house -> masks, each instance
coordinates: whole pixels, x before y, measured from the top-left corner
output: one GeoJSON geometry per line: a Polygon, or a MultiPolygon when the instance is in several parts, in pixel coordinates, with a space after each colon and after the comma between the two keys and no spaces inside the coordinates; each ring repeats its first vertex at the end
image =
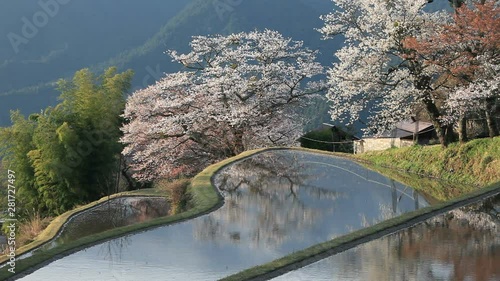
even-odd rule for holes
{"type": "Polygon", "coordinates": [[[432,123],[411,119],[413,120],[399,122],[393,130],[383,132],[383,133],[377,136],[371,136],[359,139],[360,140],[354,140],[354,153],[356,154],[371,151],[384,150],[389,148],[410,146],[414,144],[428,144],[431,140],[436,138],[436,133],[432,123]]]}

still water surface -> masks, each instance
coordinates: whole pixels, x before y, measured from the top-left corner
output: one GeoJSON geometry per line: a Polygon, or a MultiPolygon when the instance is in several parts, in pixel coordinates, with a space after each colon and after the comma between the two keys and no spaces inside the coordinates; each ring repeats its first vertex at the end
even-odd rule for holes
{"type": "Polygon", "coordinates": [[[56,261],[23,278],[23,280],[215,280],[253,266],[271,261],[290,253],[353,231],[406,212],[427,206],[427,200],[412,189],[345,159],[317,154],[286,150],[278,150],[261,153],[226,167],[214,177],[214,182],[225,198],[224,206],[209,214],[188,221],[114,239],[78,252],[56,261]]]}
{"type": "Polygon", "coordinates": [[[43,251],[64,243],[118,227],[125,226],[137,223],[145,222],[154,218],[161,217],[168,215],[169,209],[168,201],[163,197],[123,197],[119,198],[113,198],[86,211],[74,215],[64,226],[62,230],[54,240],[25,255],[20,257],[23,258],[31,255],[38,251],[43,251]]]}
{"type": "Polygon", "coordinates": [[[273,279],[277,281],[321,280],[345,280],[349,281],[360,280],[419,280],[496,281],[500,280],[500,194],[481,203],[454,210],[444,215],[438,216],[411,228],[377,240],[372,241],[305,267],[273,279]]]}

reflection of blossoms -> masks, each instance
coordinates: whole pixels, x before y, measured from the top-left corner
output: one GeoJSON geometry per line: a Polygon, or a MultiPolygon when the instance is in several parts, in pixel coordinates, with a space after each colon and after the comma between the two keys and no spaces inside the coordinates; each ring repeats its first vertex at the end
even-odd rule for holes
{"type": "MultiPolygon", "coordinates": [[[[405,38],[412,36],[423,36],[435,31],[436,24],[444,22],[449,18],[444,12],[430,13],[423,11],[428,0],[368,1],[334,0],[334,5],[338,7],[332,12],[321,17],[325,25],[319,30],[326,39],[342,34],[347,44],[335,53],[338,60],[327,70],[329,89],[327,97],[331,104],[330,113],[333,120],[345,120],[351,123],[361,119],[363,111],[368,110],[372,113],[369,117],[365,131],[379,133],[391,128],[403,119],[411,115],[416,105],[427,104],[426,109],[433,120],[432,110],[437,107],[432,97],[437,77],[435,68],[424,66],[424,62],[415,57],[409,57],[410,49],[404,46],[405,38]]],[[[435,126],[438,131],[441,126],[435,126]]]]}
{"type": "Polygon", "coordinates": [[[473,205],[450,211],[445,217],[441,216],[431,219],[430,222],[441,225],[455,221],[456,221],[473,229],[479,231],[484,231],[497,232],[500,227],[500,214],[498,210],[500,209],[500,195],[486,200],[482,203],[473,205]]]}
{"type": "Polygon", "coordinates": [[[438,216],[420,224],[399,232],[361,245],[355,248],[333,256],[311,265],[276,278],[276,280],[307,280],[303,277],[308,276],[308,280],[388,280],[392,281],[407,280],[478,280],[485,281],[500,279],[500,237],[498,233],[500,202],[500,194],[494,198],[488,199],[481,203],[451,211],[447,214],[438,216]],[[478,225],[474,221],[478,219],[484,223],[478,225]],[[464,214],[458,220],[455,214],[464,214]]]}
{"type": "Polygon", "coordinates": [[[450,212],[454,219],[459,220],[467,224],[471,227],[477,230],[488,230],[493,231],[498,230],[500,222],[492,220],[491,216],[487,214],[483,213],[474,213],[465,211],[458,209],[460,210],[455,210],[450,212]]]}
{"type": "Polygon", "coordinates": [[[307,166],[299,164],[299,155],[275,152],[260,154],[225,168],[215,176],[214,182],[224,194],[226,203],[223,208],[207,217],[198,224],[196,234],[199,239],[206,239],[215,240],[222,239],[238,243],[242,240],[250,240],[248,244],[256,246],[263,245],[274,247],[278,246],[285,242],[285,239],[293,234],[294,239],[300,236],[301,230],[309,227],[326,214],[333,211],[333,207],[319,208],[310,203],[312,198],[333,202],[339,197],[339,193],[326,189],[306,184],[307,174],[307,166]]]}
{"type": "Polygon", "coordinates": [[[378,218],[373,218],[372,221],[369,221],[366,215],[367,214],[360,213],[359,215],[361,219],[361,225],[364,227],[368,227],[392,218],[400,214],[394,211],[393,207],[388,204],[379,203],[379,214],[378,218]]]}

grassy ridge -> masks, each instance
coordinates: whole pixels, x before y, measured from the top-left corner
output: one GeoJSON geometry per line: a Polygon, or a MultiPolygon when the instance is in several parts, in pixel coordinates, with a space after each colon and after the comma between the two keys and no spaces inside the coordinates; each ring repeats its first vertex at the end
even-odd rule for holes
{"type": "Polygon", "coordinates": [[[500,136],[495,138],[479,139],[468,142],[464,144],[454,143],[449,145],[447,149],[442,149],[439,145],[435,146],[417,146],[373,152],[369,152],[364,154],[355,155],[356,159],[363,160],[375,165],[436,178],[477,187],[489,185],[500,181],[500,136]]]}

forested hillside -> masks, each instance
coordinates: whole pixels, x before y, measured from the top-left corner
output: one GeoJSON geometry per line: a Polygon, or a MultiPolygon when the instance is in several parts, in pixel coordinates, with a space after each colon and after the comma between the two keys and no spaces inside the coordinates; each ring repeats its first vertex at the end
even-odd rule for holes
{"type": "Polygon", "coordinates": [[[86,66],[98,63],[133,47],[140,45],[147,40],[189,1],[148,1],[148,5],[135,1],[121,1],[117,0],[105,1],[71,1],[66,4],[49,5],[57,1],[38,1],[42,3],[47,3],[47,7],[34,1],[9,1],[7,9],[7,0],[0,3],[0,65],[0,76],[2,80],[0,87],[2,93],[47,81],[51,81],[64,76],[70,76],[76,70],[86,66]],[[48,15],[48,20],[44,21],[44,15],[48,15]]]}

